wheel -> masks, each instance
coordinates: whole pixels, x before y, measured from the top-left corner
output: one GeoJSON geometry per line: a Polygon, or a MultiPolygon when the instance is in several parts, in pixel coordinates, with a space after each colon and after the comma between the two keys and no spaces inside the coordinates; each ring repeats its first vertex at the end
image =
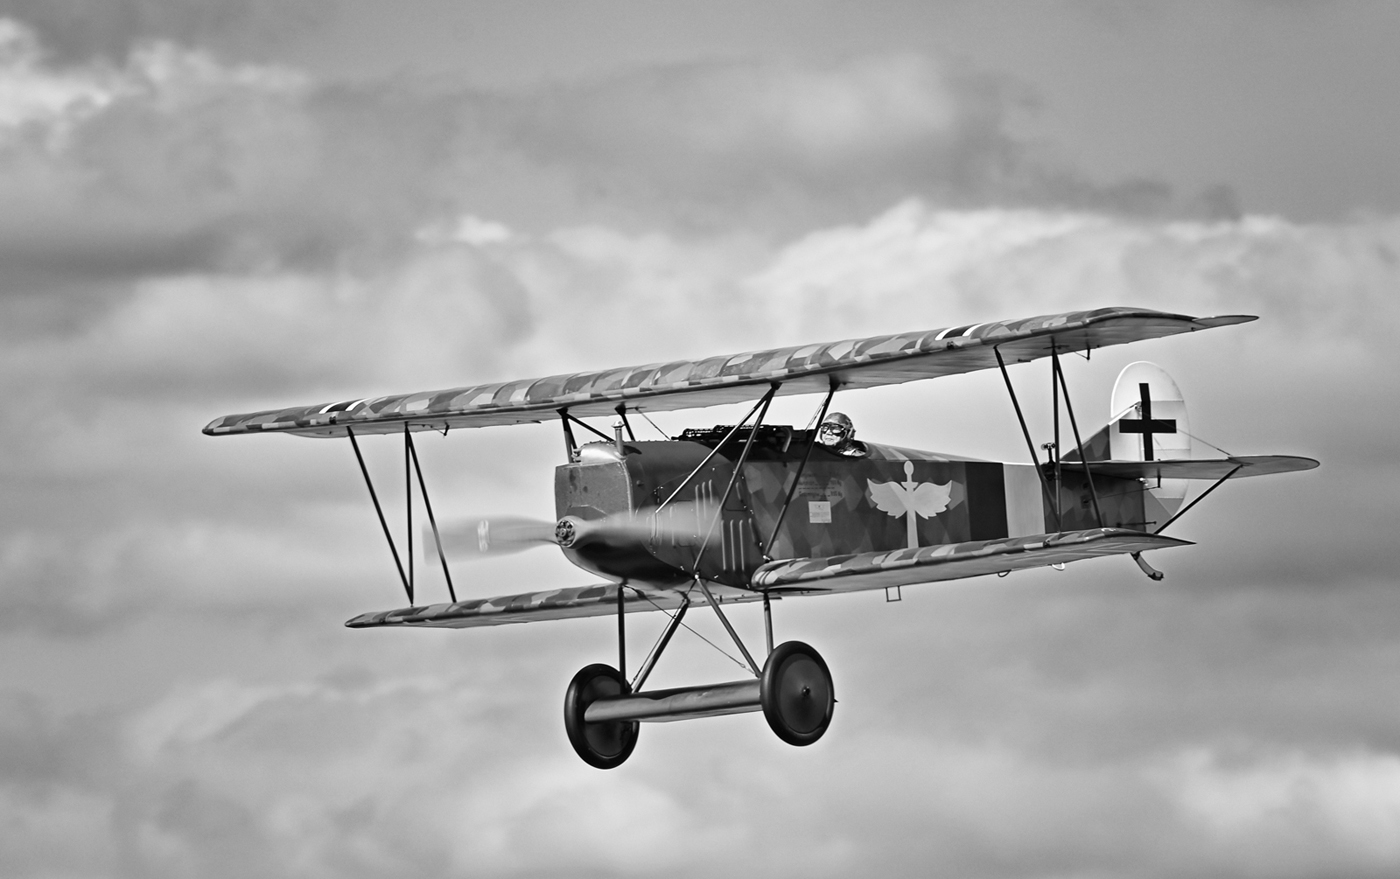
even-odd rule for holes
{"type": "Polygon", "coordinates": [[[604,664],[594,664],[581,669],[574,677],[567,688],[564,706],[565,727],[570,742],[576,752],[587,763],[597,768],[608,769],[621,765],[632,753],[638,736],[639,721],[584,722],[584,713],[590,704],[600,698],[630,694],[630,685],[616,669],[604,664]]]}
{"type": "Polygon", "coordinates": [[[760,695],[763,712],[771,728],[784,741],[797,746],[810,745],[822,737],[831,722],[835,703],[832,679],[826,663],[813,648],[802,642],[791,641],[779,645],[768,657],[761,676],[760,695]]]}

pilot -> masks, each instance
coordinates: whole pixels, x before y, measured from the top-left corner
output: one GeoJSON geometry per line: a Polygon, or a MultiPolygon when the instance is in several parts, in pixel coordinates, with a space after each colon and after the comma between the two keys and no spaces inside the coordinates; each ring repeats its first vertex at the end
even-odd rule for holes
{"type": "Polygon", "coordinates": [[[836,454],[851,456],[865,455],[866,451],[865,444],[855,441],[855,430],[852,420],[843,413],[836,412],[828,415],[819,427],[817,437],[819,442],[830,451],[836,454]]]}

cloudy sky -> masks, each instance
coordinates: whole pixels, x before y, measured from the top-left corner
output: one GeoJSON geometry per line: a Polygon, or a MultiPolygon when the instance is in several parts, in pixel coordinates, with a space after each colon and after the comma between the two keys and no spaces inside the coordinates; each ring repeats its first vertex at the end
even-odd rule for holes
{"type": "MultiPolygon", "coordinates": [[[[1162,877],[1393,876],[1400,870],[1400,600],[1393,546],[1400,487],[1395,451],[1400,273],[1400,6],[1384,3],[847,2],[715,0],[706,3],[245,0],[0,0],[0,498],[0,872],[9,877],[772,876],[1162,877]],[[783,746],[755,715],[645,727],[633,759],[611,773],[588,769],[569,749],[559,717],[564,687],[578,666],[614,657],[612,623],[593,619],[477,631],[348,631],[342,621],[401,604],[396,578],[347,444],[285,437],[207,439],[199,428],[224,413],[1119,304],[1198,314],[1257,313],[1258,323],[1107,351],[1067,365],[1081,420],[1101,422],[1121,366],[1147,358],[1171,371],[1187,396],[1195,433],[1233,452],[1310,454],[1321,470],[1225,486],[1173,529],[1199,546],[1159,553],[1157,585],[1122,558],[952,585],[781,603],[777,636],[813,642],[833,666],[840,704],[829,734],[811,749],[783,746]]],[[[1025,453],[997,376],[975,375],[839,398],[867,439],[1013,461],[1025,453]]],[[[420,451],[441,512],[551,515],[557,428],[545,425],[426,437],[420,451]]],[[[459,568],[458,592],[474,596],[591,582],[549,551],[459,568]]],[[[688,636],[652,679],[659,686],[735,678],[731,662],[688,636]]],[[[403,516],[397,445],[365,443],[394,515],[403,516]]],[[[713,409],[656,418],[670,432],[736,417],[713,409]]],[[[774,417],[805,424],[818,400],[775,403],[774,417]]],[[[1029,397],[1050,382],[1040,365],[1012,371],[1029,397]]],[[[633,651],[644,650],[662,621],[635,617],[633,651]]],[[[735,613],[746,637],[762,637],[753,608],[735,613]]],[[[1049,407],[1028,412],[1044,440],[1049,407]]]]}

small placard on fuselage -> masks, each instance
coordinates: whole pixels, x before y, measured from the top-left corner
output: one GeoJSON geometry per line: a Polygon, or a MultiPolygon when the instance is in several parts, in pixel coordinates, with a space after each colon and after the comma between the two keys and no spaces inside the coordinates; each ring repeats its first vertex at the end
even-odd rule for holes
{"type": "Polygon", "coordinates": [[[830,501],[808,501],[809,519],[809,523],[814,524],[830,524],[832,520],[831,517],[831,505],[830,501]]]}

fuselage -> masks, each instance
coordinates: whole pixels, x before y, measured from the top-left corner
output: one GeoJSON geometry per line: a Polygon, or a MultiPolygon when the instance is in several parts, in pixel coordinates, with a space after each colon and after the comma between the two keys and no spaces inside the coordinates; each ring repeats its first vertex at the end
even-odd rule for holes
{"type": "MultiPolygon", "coordinates": [[[[631,514],[637,522],[655,521],[652,532],[580,541],[564,551],[576,565],[605,576],[662,585],[682,583],[695,575],[730,586],[746,588],[755,569],[769,560],[839,556],[1092,528],[1098,525],[1087,478],[1075,471],[1049,472],[1047,493],[1033,465],[986,461],[870,443],[859,444],[843,454],[816,443],[803,467],[812,432],[781,426],[761,427],[737,480],[733,477],[750,432],[743,430],[724,442],[728,427],[686,431],[679,440],[588,444],[579,449],[578,460],[556,468],[556,513],[587,522],[631,514]],[[781,512],[800,467],[801,477],[785,515],[781,512]]],[[[1097,477],[1094,482],[1105,527],[1145,528],[1143,482],[1097,477]]]]}

